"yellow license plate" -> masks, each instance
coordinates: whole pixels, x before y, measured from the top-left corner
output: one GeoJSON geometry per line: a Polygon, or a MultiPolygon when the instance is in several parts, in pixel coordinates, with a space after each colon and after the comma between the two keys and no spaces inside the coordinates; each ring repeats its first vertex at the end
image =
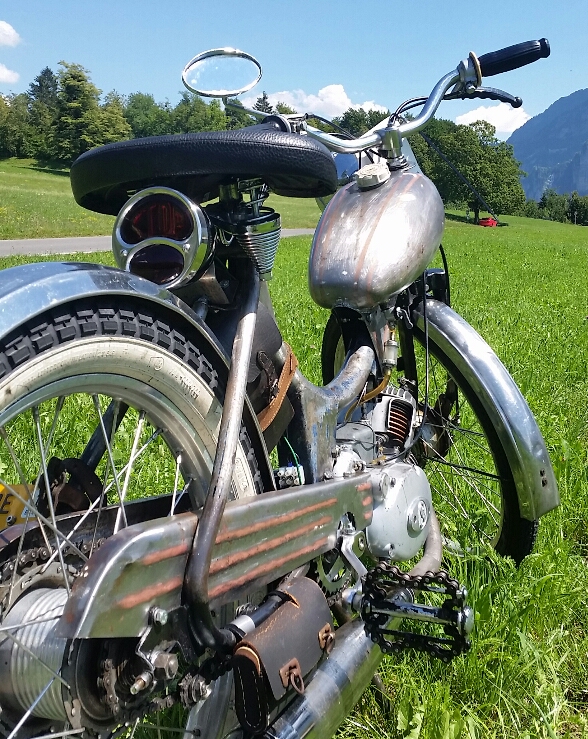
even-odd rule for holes
{"type": "Polygon", "coordinates": [[[16,493],[24,500],[29,500],[30,489],[25,485],[13,485],[8,488],[4,486],[0,485],[0,530],[17,523],[24,523],[27,517],[28,512],[24,503],[14,494],[16,493]]]}

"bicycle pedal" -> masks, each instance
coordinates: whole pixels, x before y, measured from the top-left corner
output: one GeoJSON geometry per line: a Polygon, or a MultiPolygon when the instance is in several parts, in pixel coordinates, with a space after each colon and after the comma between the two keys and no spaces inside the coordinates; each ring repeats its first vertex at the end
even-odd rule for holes
{"type": "Polygon", "coordinates": [[[425,652],[446,662],[468,650],[470,646],[468,637],[472,630],[474,621],[474,610],[466,604],[467,590],[444,572],[413,576],[403,572],[397,566],[381,563],[365,576],[361,613],[367,632],[385,654],[389,654],[411,649],[425,652]],[[444,635],[401,630],[391,627],[391,623],[399,620],[431,625],[441,625],[444,635]],[[438,606],[415,602],[414,594],[420,591],[446,597],[443,603],[438,606]]]}

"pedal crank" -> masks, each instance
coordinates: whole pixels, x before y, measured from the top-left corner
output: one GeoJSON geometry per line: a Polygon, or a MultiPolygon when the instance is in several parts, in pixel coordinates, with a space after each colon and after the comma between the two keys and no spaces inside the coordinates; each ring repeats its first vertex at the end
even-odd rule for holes
{"type": "Polygon", "coordinates": [[[466,603],[467,591],[457,580],[450,578],[446,572],[428,573],[424,575],[412,576],[403,572],[397,566],[381,563],[365,575],[361,608],[361,616],[365,623],[366,632],[385,654],[397,653],[406,649],[414,649],[425,652],[446,662],[468,650],[470,645],[468,637],[472,630],[474,621],[474,612],[466,603]],[[442,628],[443,636],[429,633],[400,630],[390,627],[390,621],[402,619],[404,626],[408,620],[424,624],[439,624],[442,628]],[[440,606],[415,602],[415,595],[420,591],[446,597],[440,606]]]}

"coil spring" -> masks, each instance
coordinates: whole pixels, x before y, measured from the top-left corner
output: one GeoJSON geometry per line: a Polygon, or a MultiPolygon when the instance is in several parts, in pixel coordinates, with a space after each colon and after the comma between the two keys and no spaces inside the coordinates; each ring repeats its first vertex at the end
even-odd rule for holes
{"type": "Polygon", "coordinates": [[[238,234],[236,238],[239,245],[251,258],[261,275],[270,273],[273,268],[275,258],[280,238],[281,230],[278,218],[275,230],[263,233],[252,233],[238,234]]]}

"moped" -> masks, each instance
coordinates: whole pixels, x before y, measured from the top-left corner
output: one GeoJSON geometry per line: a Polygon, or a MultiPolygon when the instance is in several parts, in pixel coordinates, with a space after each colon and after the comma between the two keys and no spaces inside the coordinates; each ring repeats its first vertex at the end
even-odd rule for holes
{"type": "MultiPolygon", "coordinates": [[[[498,90],[481,87],[482,78],[549,56],[549,44],[542,38],[479,57],[472,53],[436,84],[429,96],[405,102],[381,127],[359,138],[329,134],[310,125],[307,115],[268,115],[236,106],[261,122],[239,130],[136,139],[100,147],[81,156],[70,169],[74,197],[86,209],[116,215],[112,246],[118,269],[83,263],[38,263],[0,273],[0,729],[5,738],[140,736],[171,731],[189,737],[328,737],[334,733],[372,679],[383,654],[417,649],[447,662],[467,649],[474,616],[464,587],[441,568],[443,547],[463,556],[492,549],[519,562],[532,550],[538,518],[559,504],[556,482],[542,436],[524,398],[491,348],[451,307],[448,268],[427,268],[441,244],[445,209],[434,184],[421,173],[405,137],[423,127],[445,98],[518,100],[498,90]],[[326,205],[313,239],[308,268],[310,295],[331,312],[322,345],[323,387],[305,379],[275,320],[268,285],[280,239],[280,215],[263,203],[269,194],[320,198],[326,205]],[[411,120],[402,115],[418,104],[422,111],[411,120]]],[[[251,88],[261,75],[260,64],[244,51],[217,49],[197,55],[184,69],[184,82],[193,92],[227,99],[251,88]],[[247,79],[231,87],[218,76],[243,72],[247,79]]]]}

